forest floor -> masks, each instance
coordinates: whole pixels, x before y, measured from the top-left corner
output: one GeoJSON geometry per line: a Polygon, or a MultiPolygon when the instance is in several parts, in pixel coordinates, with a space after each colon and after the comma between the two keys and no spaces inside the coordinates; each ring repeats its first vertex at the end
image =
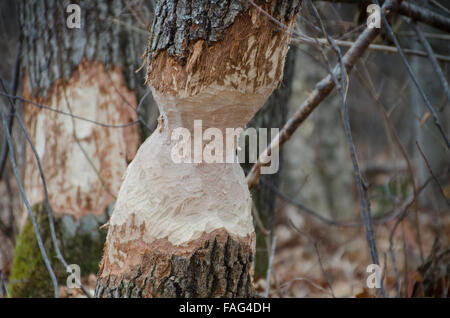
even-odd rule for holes
{"type": "MultiPolygon", "coordinates": [[[[302,217],[295,208],[287,207],[281,210],[281,223],[277,225],[275,233],[277,239],[276,250],[273,260],[271,285],[269,297],[372,297],[376,295],[376,288],[368,288],[367,281],[371,273],[367,273],[367,267],[371,262],[364,227],[341,227],[327,225],[309,217],[302,217]],[[286,222],[288,218],[293,222],[286,222]]],[[[415,282],[421,282],[423,275],[418,270],[422,263],[415,224],[413,210],[397,228],[392,243],[399,275],[395,275],[395,267],[390,254],[390,245],[389,238],[397,219],[375,226],[375,233],[378,252],[384,279],[384,284],[387,296],[392,297],[397,296],[397,281],[399,284],[402,297],[412,297],[415,282]]],[[[443,211],[440,217],[419,210],[420,238],[425,261],[429,260],[436,236],[441,244],[435,246],[441,251],[448,249],[450,240],[450,211],[443,211]]],[[[263,294],[266,287],[266,281],[262,279],[256,282],[259,293],[263,294]]],[[[447,294],[450,284],[448,280],[450,264],[441,264],[446,272],[447,294]]]]}
{"type": "MultiPolygon", "coordinates": [[[[275,235],[277,239],[276,250],[273,260],[271,286],[268,297],[376,297],[376,289],[367,287],[367,279],[371,273],[367,273],[367,266],[371,263],[365,233],[363,227],[342,227],[326,225],[310,217],[303,217],[293,207],[285,206],[280,211],[280,220],[276,227],[275,235]],[[289,218],[296,228],[290,225],[289,218]]],[[[402,297],[411,297],[416,283],[421,281],[423,275],[417,270],[422,265],[412,212],[397,228],[393,241],[393,245],[399,276],[395,275],[394,265],[391,258],[389,237],[395,224],[395,219],[383,224],[375,226],[378,252],[382,269],[385,273],[384,286],[388,297],[397,297],[397,279],[399,280],[402,297]]],[[[440,239],[441,250],[448,248],[450,240],[450,210],[436,222],[436,217],[419,210],[420,232],[424,259],[429,258],[437,233],[440,239]]],[[[66,297],[86,297],[78,290],[69,290],[61,287],[61,296],[66,297]]],[[[267,283],[265,279],[255,279],[256,290],[259,295],[264,295],[267,283]]],[[[84,279],[85,286],[93,292],[97,278],[93,274],[84,279]]]]}

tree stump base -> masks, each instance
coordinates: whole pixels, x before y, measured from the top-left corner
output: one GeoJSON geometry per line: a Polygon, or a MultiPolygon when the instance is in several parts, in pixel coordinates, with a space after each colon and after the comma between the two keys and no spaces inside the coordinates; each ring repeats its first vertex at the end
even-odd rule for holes
{"type": "Polygon", "coordinates": [[[146,248],[142,246],[133,246],[134,252],[138,253],[136,265],[129,266],[126,274],[118,271],[107,272],[103,270],[105,259],[102,263],[94,296],[103,298],[138,297],[175,297],[179,298],[212,297],[254,297],[254,290],[252,284],[253,243],[255,238],[242,239],[231,236],[225,230],[217,230],[191,242],[187,247],[174,246],[166,240],[158,240],[146,248]]]}

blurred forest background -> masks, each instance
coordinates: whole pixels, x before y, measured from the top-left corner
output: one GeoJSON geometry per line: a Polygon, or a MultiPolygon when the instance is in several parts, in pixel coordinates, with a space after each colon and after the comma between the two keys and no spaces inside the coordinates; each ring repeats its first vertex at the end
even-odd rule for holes
{"type": "MultiPolygon", "coordinates": [[[[54,212],[55,232],[49,227],[49,217],[38,203],[44,200],[40,177],[30,145],[18,119],[11,121],[11,132],[17,169],[33,209],[40,234],[59,283],[59,294],[64,297],[85,297],[81,290],[71,290],[64,287],[66,274],[52,236],[53,231],[68,263],[82,264],[83,283],[88,291],[93,289],[106,232],[98,228],[107,221],[121,177],[137,148],[157,125],[158,109],[144,85],[144,71],[136,72],[141,65],[156,2],[143,0],[92,1],[92,8],[82,7],[82,21],[90,21],[93,27],[76,36],[60,27],[48,27],[46,15],[35,21],[23,22],[33,14],[19,10],[53,10],[52,1],[30,1],[20,8],[18,1],[0,0],[0,67],[1,85],[0,108],[5,115],[14,107],[22,117],[34,143],[44,138],[61,140],[38,150],[48,181],[48,193],[54,212]],[[85,35],[84,51],[93,40],[91,61],[96,61],[113,75],[99,90],[117,93],[118,107],[133,109],[132,113],[117,117],[107,115],[94,120],[117,125],[135,120],[134,128],[109,127],[88,123],[78,124],[73,115],[90,118],[91,113],[70,108],[68,100],[76,104],[76,89],[59,105],[45,93],[59,76],[70,85],[70,77],[75,68],[82,78],[83,62],[74,58],[85,35]],[[104,154],[115,147],[115,141],[100,151],[84,134],[82,125],[94,125],[98,131],[93,138],[123,139],[118,154],[122,155],[120,163],[104,154]],[[54,35],[45,28],[68,32],[71,39],[63,43],[57,60],[44,52],[53,46],[38,41],[51,43],[54,35]],[[66,164],[52,162],[51,150],[65,161],[74,163],[79,170],[70,173],[61,171],[66,164]],[[50,133],[52,123],[59,121],[74,128],[74,133],[50,133]],[[61,66],[61,73],[40,68],[38,60],[42,55],[48,69],[59,63],[70,65],[68,70],[61,66]],[[50,118],[39,124],[37,111],[50,118]],[[39,104],[58,109],[60,113],[42,108],[39,104]],[[117,80],[117,69],[122,71],[124,80],[117,80]],[[122,129],[128,129],[127,134],[113,135],[122,129]],[[89,191],[98,197],[90,203],[89,191]],[[113,168],[117,178],[106,173],[113,168]],[[90,250],[70,253],[82,247],[90,250]],[[112,9],[103,10],[106,2],[112,9]],[[22,96],[21,100],[6,95],[22,96]]],[[[380,264],[385,295],[391,297],[448,297],[450,290],[450,152],[403,60],[396,50],[394,40],[383,30],[349,75],[347,97],[353,141],[374,224],[374,237],[380,264]]],[[[342,118],[340,94],[335,89],[301,125],[282,149],[281,171],[275,175],[262,175],[259,186],[252,189],[258,234],[255,282],[259,294],[274,297],[373,297],[382,295],[379,289],[368,288],[366,281],[370,274],[366,270],[372,260],[361,215],[361,206],[342,118]]],[[[323,31],[345,52],[366,26],[368,1],[303,1],[286,63],[283,83],[249,125],[257,127],[282,127],[338,60],[323,31]]],[[[0,297],[53,296],[51,279],[39,251],[39,245],[23,201],[11,161],[4,153],[7,146],[4,123],[0,130],[0,253],[0,297]]],[[[450,78],[450,23],[450,2],[443,0],[407,1],[443,18],[443,26],[415,22],[405,15],[391,15],[389,22],[423,91],[433,106],[447,136],[450,132],[449,88],[443,84],[450,78]],[[425,44],[429,44],[433,54],[432,59],[425,44]]],[[[67,1],[57,1],[53,23],[65,23],[67,1]]],[[[98,103],[115,103],[98,97],[98,103]]],[[[248,172],[252,165],[244,165],[244,170],[248,172]]]]}

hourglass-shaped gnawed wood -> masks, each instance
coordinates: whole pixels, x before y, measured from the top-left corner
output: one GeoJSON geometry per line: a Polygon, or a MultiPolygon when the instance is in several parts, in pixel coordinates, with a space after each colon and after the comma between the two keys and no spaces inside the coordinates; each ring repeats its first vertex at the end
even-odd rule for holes
{"type": "Polygon", "coordinates": [[[109,226],[109,231],[97,282],[96,297],[253,297],[252,272],[255,244],[255,237],[251,211],[251,199],[242,169],[238,163],[174,163],[171,152],[176,142],[171,137],[173,130],[182,126],[193,134],[195,120],[201,120],[203,129],[214,127],[225,133],[226,128],[244,127],[279,84],[282,77],[284,61],[289,46],[290,34],[300,1],[262,1],[256,3],[288,28],[282,29],[247,1],[182,1],[167,0],[159,2],[147,50],[147,83],[151,88],[161,113],[158,129],[145,141],[127,170],[109,226]]]}

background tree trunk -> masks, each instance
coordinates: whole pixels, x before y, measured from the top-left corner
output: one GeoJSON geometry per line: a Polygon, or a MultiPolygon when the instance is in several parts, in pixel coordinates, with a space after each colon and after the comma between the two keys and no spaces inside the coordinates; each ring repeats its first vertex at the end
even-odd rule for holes
{"type": "MultiPolygon", "coordinates": [[[[281,129],[286,122],[289,102],[291,97],[292,87],[295,70],[296,48],[290,48],[286,58],[282,81],[279,88],[275,90],[261,109],[249,123],[247,127],[262,128],[266,128],[270,131],[271,128],[277,128],[281,129]]],[[[279,165],[279,170],[276,174],[261,176],[259,186],[251,190],[251,194],[254,205],[266,229],[273,233],[276,219],[277,200],[278,196],[275,190],[279,188],[283,164],[283,151],[280,151],[279,165]]],[[[255,278],[262,277],[266,277],[267,271],[270,246],[271,246],[272,235],[267,238],[257,226],[256,229],[256,245],[255,268],[255,278]]],[[[251,169],[252,163],[243,163],[243,168],[248,171],[251,169]]]]}
{"type": "MultiPolygon", "coordinates": [[[[414,132],[409,135],[409,140],[418,172],[417,177],[420,185],[431,176],[429,169],[423,157],[417,149],[416,142],[418,143],[424,153],[432,171],[437,177],[443,188],[448,187],[448,180],[441,176],[450,170],[450,152],[445,150],[445,145],[440,138],[439,131],[433,123],[432,117],[424,121],[427,111],[422,98],[415,86],[411,84],[410,89],[410,100],[412,111],[411,122],[414,123],[410,130],[414,132]]],[[[447,135],[450,133],[450,102],[445,95],[441,86],[437,83],[438,79],[430,61],[421,59],[414,57],[411,63],[415,73],[428,98],[438,113],[443,126],[447,135]]],[[[433,182],[420,199],[422,204],[432,208],[434,211],[441,212],[445,211],[449,207],[447,198],[443,196],[437,184],[433,182]]],[[[434,40],[436,41],[428,40],[433,47],[434,52],[448,55],[450,51],[449,47],[442,41],[434,40]]],[[[422,27],[423,32],[435,31],[428,27],[422,27]]],[[[413,45],[418,49],[424,49],[420,43],[413,45]]],[[[442,69],[445,71],[445,64],[442,69]]]]}
{"type": "MultiPolygon", "coordinates": [[[[19,223],[15,211],[20,210],[22,206],[22,203],[18,189],[15,186],[15,182],[12,181],[14,177],[12,171],[9,161],[5,158],[4,168],[0,173],[0,207],[0,268],[3,278],[9,277],[13,259],[15,239],[19,229],[18,228],[19,223]]],[[[4,39],[4,50],[0,50],[0,60],[4,62],[0,64],[0,76],[6,81],[5,86],[13,87],[16,70],[15,66],[18,61],[17,53],[19,44],[19,37],[17,33],[18,25],[16,2],[4,1],[0,3],[0,19],[2,22],[0,29],[0,33],[5,34],[4,39]]],[[[18,169],[23,171],[24,159],[23,135],[20,134],[20,128],[13,124],[11,130],[15,143],[15,152],[18,169]]],[[[5,133],[4,129],[0,129],[0,138],[2,145],[0,149],[0,153],[6,152],[7,145],[2,144],[5,139],[5,133]]],[[[8,105],[8,99],[1,97],[2,107],[8,105]]],[[[0,158],[0,171],[2,162],[0,158]]]]}
{"type": "MultiPolygon", "coordinates": [[[[140,65],[139,57],[144,51],[142,33],[129,28],[137,23],[121,0],[77,1],[81,8],[81,28],[70,29],[65,24],[69,15],[63,2],[54,0],[21,1],[19,8],[21,37],[23,43],[22,58],[24,70],[23,75],[23,97],[37,103],[48,105],[57,110],[107,125],[103,126],[40,108],[28,103],[24,104],[23,117],[41,161],[46,179],[50,203],[55,221],[57,237],[64,256],[69,264],[79,264],[83,276],[97,272],[106,233],[98,228],[108,220],[109,207],[115,200],[125,168],[134,156],[140,141],[138,124],[122,128],[110,127],[128,123],[137,119],[137,102],[145,91],[143,74],[136,76],[135,71],[140,65]]],[[[49,276],[41,258],[31,223],[28,219],[18,238],[10,281],[11,297],[53,296],[53,292],[49,276]]],[[[67,272],[56,259],[44,206],[44,191],[33,152],[28,146],[26,157],[25,180],[26,192],[38,220],[40,232],[58,277],[65,284],[67,272]]]]}
{"type": "MultiPolygon", "coordinates": [[[[148,66],[147,82],[151,88],[161,113],[158,129],[141,147],[127,171],[111,220],[103,259],[97,281],[96,297],[248,297],[254,295],[252,281],[255,235],[252,221],[250,196],[244,174],[238,163],[174,163],[170,152],[176,144],[171,138],[172,131],[182,127],[195,134],[194,120],[202,120],[204,133],[210,127],[218,128],[224,136],[227,128],[244,127],[266,100],[281,80],[290,37],[249,4],[241,1],[210,1],[198,2],[166,0],[160,2],[156,9],[154,22],[147,52],[148,66]]],[[[261,6],[276,18],[292,28],[299,1],[269,1],[261,6]]]]}

